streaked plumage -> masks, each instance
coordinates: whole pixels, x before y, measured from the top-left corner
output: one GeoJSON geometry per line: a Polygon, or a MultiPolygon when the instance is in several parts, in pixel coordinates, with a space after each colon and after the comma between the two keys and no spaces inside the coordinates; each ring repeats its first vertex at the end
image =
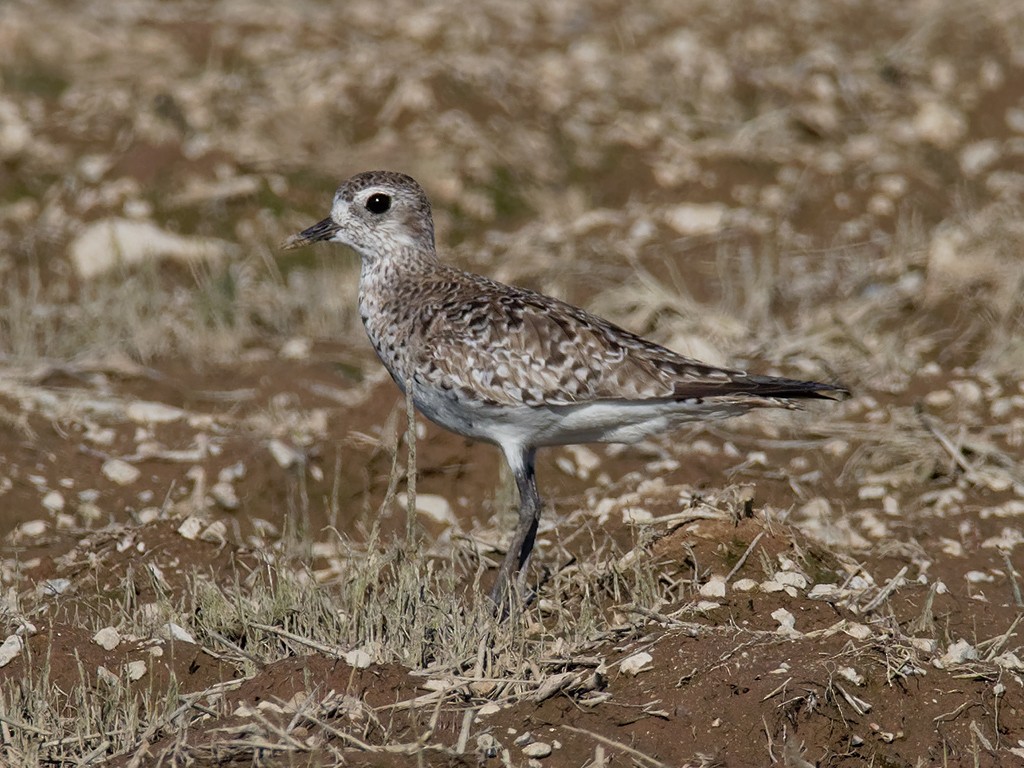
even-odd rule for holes
{"type": "Polygon", "coordinates": [[[631,442],[689,421],[735,415],[759,407],[794,407],[792,399],[836,399],[847,393],[840,387],[820,383],[754,375],[704,364],[657,345],[572,305],[532,291],[508,286],[439,262],[435,249],[430,205],[422,188],[410,176],[377,170],[356,175],[339,186],[329,217],[285,242],[286,249],[323,239],[350,245],[362,258],[358,305],[368,336],[382,362],[403,391],[411,381],[414,404],[430,419],[451,431],[500,445],[513,471],[520,491],[520,521],[492,593],[499,602],[513,573],[526,567],[541,511],[533,467],[537,447],[585,442],[631,442]]]}

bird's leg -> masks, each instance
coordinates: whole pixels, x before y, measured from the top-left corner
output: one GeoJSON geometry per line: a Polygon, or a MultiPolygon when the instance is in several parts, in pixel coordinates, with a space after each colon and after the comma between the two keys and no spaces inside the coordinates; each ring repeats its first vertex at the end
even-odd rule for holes
{"type": "Polygon", "coordinates": [[[522,575],[528,564],[537,533],[542,506],[542,502],[537,491],[534,463],[535,449],[522,449],[514,450],[506,449],[505,453],[515,478],[520,498],[519,509],[519,519],[498,574],[497,579],[491,593],[491,600],[500,607],[506,598],[508,587],[516,573],[522,575]]]}

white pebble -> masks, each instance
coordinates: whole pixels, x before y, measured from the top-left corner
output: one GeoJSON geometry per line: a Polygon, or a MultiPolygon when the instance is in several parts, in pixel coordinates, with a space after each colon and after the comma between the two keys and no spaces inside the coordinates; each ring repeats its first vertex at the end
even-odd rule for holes
{"type": "Polygon", "coordinates": [[[303,462],[303,455],[280,440],[275,438],[268,443],[268,447],[273,457],[280,467],[287,469],[303,462]]]}
{"type": "MultiPolygon", "coordinates": [[[[439,495],[418,493],[415,499],[415,508],[417,513],[423,514],[436,522],[443,524],[452,524],[456,522],[450,502],[445,498],[439,495]]],[[[408,503],[408,496],[404,493],[399,493],[396,497],[399,507],[406,508],[408,503]]]]}
{"type": "Polygon", "coordinates": [[[702,204],[690,203],[674,206],[666,211],[664,217],[666,224],[680,234],[685,236],[713,234],[721,229],[727,209],[723,204],[702,204]]]}
{"type": "Polygon", "coordinates": [[[118,459],[109,459],[102,466],[101,471],[108,479],[117,484],[123,486],[133,483],[140,477],[141,471],[125,461],[118,459]]]}
{"type": "Polygon", "coordinates": [[[130,662],[126,665],[126,669],[128,680],[132,682],[139,680],[147,673],[147,667],[145,661],[139,660],[130,662]]]}
{"type": "Polygon", "coordinates": [[[202,528],[202,522],[194,516],[190,516],[184,520],[178,528],[177,531],[181,536],[189,540],[195,540],[198,536],[202,528]]]}
{"type": "Polygon", "coordinates": [[[724,597],[726,594],[726,583],[724,577],[720,576],[712,576],[708,581],[699,588],[699,594],[704,597],[711,598],[724,597]]]}
{"type": "Polygon", "coordinates": [[[791,571],[781,571],[774,575],[773,580],[781,584],[794,587],[798,589],[805,589],[807,585],[807,581],[806,577],[799,573],[791,571]]]}
{"type": "Polygon", "coordinates": [[[42,500],[42,506],[51,512],[57,513],[64,509],[65,505],[65,500],[62,494],[58,490],[53,490],[46,494],[42,500]]]}
{"type": "Polygon", "coordinates": [[[95,633],[92,639],[96,644],[108,651],[115,649],[120,644],[121,638],[120,634],[116,628],[109,626],[101,629],[95,633]]]}
{"type": "Polygon", "coordinates": [[[863,676],[856,671],[853,667],[847,666],[845,667],[840,667],[837,671],[838,675],[850,682],[858,686],[863,685],[864,681],[863,676]]]}
{"type": "Polygon", "coordinates": [[[369,667],[372,662],[372,658],[369,653],[362,649],[355,649],[344,654],[344,661],[350,666],[356,669],[361,669],[369,667]]]}
{"type": "Polygon", "coordinates": [[[859,640],[864,640],[872,636],[872,631],[870,627],[863,624],[852,622],[847,625],[844,629],[844,632],[848,635],[859,640]]]}
{"type": "Polygon", "coordinates": [[[232,511],[238,509],[240,502],[233,486],[228,482],[216,482],[210,489],[210,494],[214,501],[225,510],[232,511]]]}
{"type": "Polygon", "coordinates": [[[152,424],[173,422],[183,417],[186,413],[178,408],[161,403],[144,401],[137,401],[129,404],[126,409],[127,418],[137,424],[152,424]]]}
{"type": "Polygon", "coordinates": [[[41,536],[46,532],[48,525],[46,521],[42,520],[32,520],[21,524],[17,530],[17,538],[35,538],[41,536]]]}
{"type": "Polygon", "coordinates": [[[19,655],[23,646],[23,641],[21,637],[15,634],[8,636],[0,646],[0,667],[6,666],[11,661],[19,655]]]}
{"type": "Polygon", "coordinates": [[[67,590],[71,585],[71,581],[66,578],[47,579],[41,586],[41,593],[48,596],[53,596],[61,594],[67,590]]]}
{"type": "Polygon", "coordinates": [[[549,756],[552,751],[551,745],[545,742],[538,741],[530,744],[523,748],[523,754],[528,757],[537,758],[543,758],[549,756]]]}
{"type": "Polygon", "coordinates": [[[965,640],[959,640],[948,647],[947,651],[941,658],[933,660],[933,664],[941,669],[953,665],[961,664],[971,660],[976,660],[978,657],[977,649],[965,640]]]}
{"type": "Polygon", "coordinates": [[[285,342],[280,349],[279,354],[282,358],[292,360],[302,360],[306,359],[310,356],[312,349],[312,343],[309,339],[301,337],[295,337],[285,342]]]}
{"type": "Polygon", "coordinates": [[[162,627],[162,635],[167,638],[181,642],[185,642],[191,644],[196,644],[194,637],[185,629],[179,625],[173,622],[169,622],[162,627]]]}
{"type": "Polygon", "coordinates": [[[930,392],[923,398],[926,405],[936,408],[944,408],[950,406],[954,400],[954,395],[948,390],[943,389],[930,392]]]}
{"type": "Polygon", "coordinates": [[[796,633],[795,626],[795,616],[789,611],[784,608],[779,608],[772,612],[771,616],[779,623],[779,627],[777,631],[781,634],[792,634],[796,633]]]}
{"type": "Polygon", "coordinates": [[[621,662],[619,666],[621,672],[628,675],[635,676],[641,672],[651,668],[648,666],[653,661],[653,657],[648,652],[639,652],[628,657],[621,662]]]}

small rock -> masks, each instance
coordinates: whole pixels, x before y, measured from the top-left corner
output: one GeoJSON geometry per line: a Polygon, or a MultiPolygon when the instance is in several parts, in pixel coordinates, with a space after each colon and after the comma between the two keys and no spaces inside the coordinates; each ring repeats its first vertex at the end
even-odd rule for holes
{"type": "Polygon", "coordinates": [[[846,666],[848,667],[841,667],[837,670],[837,674],[855,685],[860,686],[864,684],[864,678],[852,667],[846,666]]]}
{"type": "Polygon", "coordinates": [[[46,494],[42,500],[42,506],[51,512],[56,513],[62,511],[65,506],[65,500],[62,494],[58,490],[53,490],[46,494]]]}
{"type": "Polygon", "coordinates": [[[816,584],[809,592],[807,596],[809,599],[824,600],[838,599],[840,596],[840,591],[837,585],[829,583],[830,584],[816,584]]]}
{"type": "Polygon", "coordinates": [[[54,596],[64,593],[71,585],[71,581],[66,578],[56,578],[44,581],[41,586],[41,594],[48,596],[54,596]]]}
{"type": "Polygon", "coordinates": [[[163,257],[185,262],[191,262],[216,259],[233,250],[231,243],[210,238],[186,237],[162,230],[151,222],[140,221],[111,217],[89,224],[71,244],[69,249],[72,263],[79,276],[84,279],[94,278],[122,265],[135,265],[163,257]]]}
{"type": "Polygon", "coordinates": [[[1013,652],[1007,651],[992,659],[995,664],[1003,668],[1019,672],[1024,672],[1024,661],[1013,652]]]}
{"type": "Polygon", "coordinates": [[[732,586],[734,590],[744,592],[750,591],[757,587],[758,583],[754,580],[749,578],[745,578],[735,581],[732,586]]]}
{"type": "Polygon", "coordinates": [[[953,402],[953,393],[946,389],[936,389],[925,395],[925,405],[934,408],[949,408],[953,402]]]}
{"type": "Polygon", "coordinates": [[[125,461],[118,459],[108,459],[102,466],[101,471],[107,478],[118,485],[125,486],[134,483],[141,476],[141,471],[125,461]]]}
{"type": "Polygon", "coordinates": [[[871,500],[880,499],[885,496],[886,490],[884,486],[876,485],[867,485],[859,487],[858,491],[858,498],[862,500],[871,500]]]}
{"type": "Polygon", "coordinates": [[[240,503],[234,488],[230,482],[216,482],[210,489],[210,494],[214,501],[225,510],[233,511],[238,509],[240,503]]]}
{"type": "Polygon", "coordinates": [[[244,462],[239,461],[234,464],[223,468],[218,472],[218,482],[223,482],[230,483],[234,481],[245,477],[246,469],[244,462]]]}
{"type": "Polygon", "coordinates": [[[924,653],[933,654],[937,651],[938,645],[937,640],[931,638],[913,637],[909,639],[912,647],[924,653]]]}
{"type": "Polygon", "coordinates": [[[23,641],[21,637],[15,634],[8,636],[0,646],[0,667],[6,666],[11,661],[19,655],[23,646],[23,641]]]}
{"type": "Polygon", "coordinates": [[[652,520],[654,516],[651,512],[641,507],[631,506],[621,509],[622,519],[624,524],[636,524],[648,522],[652,520]]]}
{"type": "Polygon", "coordinates": [[[279,354],[282,358],[292,360],[303,360],[309,358],[312,348],[312,344],[310,340],[302,337],[297,337],[289,340],[282,345],[279,354]]]}
{"type": "Polygon", "coordinates": [[[526,731],[517,736],[513,742],[514,746],[523,747],[532,743],[534,740],[532,733],[530,731],[526,731]]]}
{"type": "Polygon", "coordinates": [[[162,513],[160,508],[156,507],[145,507],[137,513],[136,518],[140,524],[145,525],[151,523],[160,518],[162,513]]]}
{"type": "Polygon", "coordinates": [[[933,664],[939,668],[948,668],[949,666],[961,664],[978,658],[977,649],[965,640],[960,640],[950,645],[944,655],[938,659],[933,659],[933,664]]]}
{"type": "Polygon", "coordinates": [[[722,228],[727,208],[721,204],[700,204],[692,203],[679,205],[669,208],[664,215],[665,223],[681,235],[688,236],[714,234],[722,228]]]}
{"type": "Polygon", "coordinates": [[[129,404],[126,409],[127,418],[137,424],[146,424],[169,423],[182,418],[186,413],[181,409],[158,402],[138,401],[129,404]]]}
{"type": "Polygon", "coordinates": [[[179,625],[173,622],[168,622],[162,628],[161,634],[166,638],[181,642],[192,644],[196,644],[194,637],[185,629],[179,625]]]}
{"type": "Polygon", "coordinates": [[[222,544],[226,541],[227,527],[224,521],[216,520],[208,526],[203,531],[200,538],[205,541],[217,544],[222,544]]]}
{"type": "Polygon", "coordinates": [[[274,438],[268,442],[268,448],[276,462],[283,468],[287,469],[303,463],[304,459],[303,455],[299,452],[278,439],[274,438]]]}
{"type": "Polygon", "coordinates": [[[108,651],[114,650],[120,644],[121,638],[120,634],[116,628],[109,626],[101,629],[95,633],[92,639],[96,644],[108,651]]]}
{"type": "Polygon", "coordinates": [[[140,660],[129,662],[126,666],[126,672],[129,681],[133,682],[142,678],[147,673],[147,666],[145,662],[140,660]]]}
{"type": "Polygon", "coordinates": [[[46,531],[48,526],[47,522],[43,520],[32,520],[21,524],[17,530],[18,538],[36,538],[43,535],[46,531]]]}
{"type": "Polygon", "coordinates": [[[963,137],[967,129],[967,120],[959,110],[938,101],[931,101],[921,105],[913,121],[914,129],[921,140],[942,149],[950,149],[963,137]]]}
{"type": "Polygon", "coordinates": [[[712,576],[708,581],[699,588],[699,594],[704,597],[711,598],[718,598],[726,596],[726,585],[725,578],[721,576],[712,576]]]}
{"type": "Polygon", "coordinates": [[[774,575],[773,580],[786,586],[791,586],[800,589],[805,589],[807,585],[807,581],[806,577],[799,573],[791,571],[780,571],[774,575]]]}
{"type": "Polygon", "coordinates": [[[639,652],[628,657],[621,662],[619,666],[622,673],[634,676],[651,668],[650,665],[654,658],[648,652],[639,652]]]}
{"type": "Polygon", "coordinates": [[[0,103],[0,160],[8,160],[14,158],[30,147],[33,142],[33,130],[23,117],[20,109],[14,101],[4,98],[0,103]]]}
{"type": "MultiPolygon", "coordinates": [[[[417,493],[415,500],[416,512],[424,515],[441,524],[454,524],[455,520],[450,502],[440,495],[417,493]]],[[[405,508],[408,502],[408,496],[404,493],[400,493],[395,497],[400,507],[405,508]]]]}
{"type": "Polygon", "coordinates": [[[362,649],[355,649],[344,654],[344,659],[347,664],[356,669],[368,668],[372,663],[373,659],[369,653],[362,649]]]}
{"type": "Polygon", "coordinates": [[[773,611],[771,615],[780,625],[777,631],[781,634],[792,634],[796,632],[795,627],[795,616],[790,612],[782,607],[773,611]]]}
{"type": "Polygon", "coordinates": [[[855,639],[864,640],[872,636],[872,629],[866,625],[854,622],[851,622],[844,627],[844,632],[855,639]]]}
{"type": "Polygon", "coordinates": [[[487,716],[501,712],[501,706],[493,702],[489,702],[482,706],[477,712],[477,716],[487,716]]]}
{"type": "Polygon", "coordinates": [[[566,451],[571,454],[577,469],[577,476],[584,480],[589,478],[592,472],[599,468],[601,464],[601,458],[594,451],[587,447],[582,445],[565,446],[566,451]]]}
{"type": "Polygon", "coordinates": [[[177,531],[181,536],[189,540],[194,540],[198,537],[202,527],[202,522],[194,516],[190,516],[182,522],[177,531]]]}
{"type": "Polygon", "coordinates": [[[551,745],[545,742],[538,741],[530,744],[523,748],[523,754],[528,757],[533,758],[543,758],[549,756],[552,751],[551,745]]]}
{"type": "Polygon", "coordinates": [[[976,177],[987,169],[1000,158],[1001,151],[999,141],[988,139],[968,144],[960,153],[959,162],[961,170],[966,177],[976,177]]]}

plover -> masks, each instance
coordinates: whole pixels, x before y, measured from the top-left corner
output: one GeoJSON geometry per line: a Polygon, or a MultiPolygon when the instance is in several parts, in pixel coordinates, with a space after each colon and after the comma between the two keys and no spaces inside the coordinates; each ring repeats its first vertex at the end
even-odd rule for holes
{"type": "Polygon", "coordinates": [[[515,575],[525,573],[537,532],[542,506],[535,478],[535,454],[539,447],[595,442],[630,443],[688,422],[732,416],[763,407],[794,408],[797,399],[841,399],[848,391],[832,384],[756,375],[702,363],[652,342],[570,304],[536,292],[506,285],[441,262],[436,252],[431,208],[424,190],[413,178],[397,172],[373,171],[352,176],[338,188],[328,217],[283,242],[285,250],[321,240],[348,245],[362,257],[357,306],[374,350],[403,393],[409,386],[414,404],[428,419],[453,432],[500,446],[514,476],[520,497],[518,521],[490,596],[500,605],[515,575]]]}

